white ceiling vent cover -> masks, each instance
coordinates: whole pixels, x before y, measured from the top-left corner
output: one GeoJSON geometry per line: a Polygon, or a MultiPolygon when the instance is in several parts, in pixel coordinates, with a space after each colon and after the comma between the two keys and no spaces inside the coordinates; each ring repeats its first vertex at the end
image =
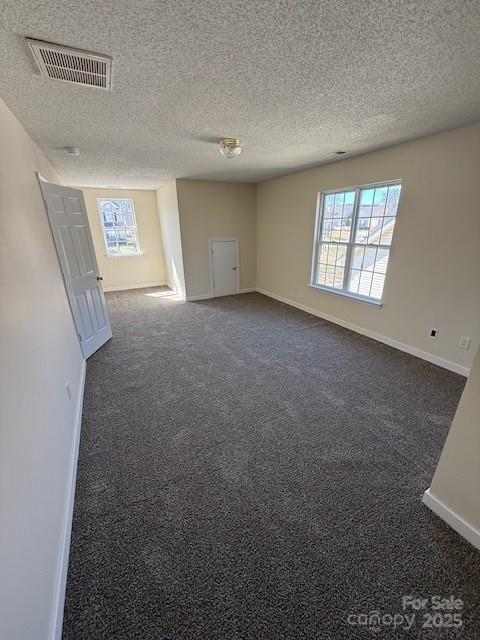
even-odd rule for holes
{"type": "Polygon", "coordinates": [[[111,90],[112,70],[112,58],[106,55],[75,49],[52,43],[27,38],[27,42],[42,76],[46,78],[107,90],[111,90]]]}

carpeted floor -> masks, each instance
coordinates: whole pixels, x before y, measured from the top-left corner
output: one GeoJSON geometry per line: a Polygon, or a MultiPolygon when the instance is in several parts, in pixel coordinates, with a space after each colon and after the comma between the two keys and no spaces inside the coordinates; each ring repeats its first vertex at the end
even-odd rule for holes
{"type": "Polygon", "coordinates": [[[239,640],[399,637],[479,638],[480,555],[421,504],[422,493],[429,485],[464,384],[462,377],[257,294],[186,303],[138,290],[107,295],[115,337],[88,361],[88,365],[64,626],[64,639],[239,640]],[[420,610],[410,632],[393,628],[386,617],[377,633],[367,628],[356,615],[378,610],[381,614],[402,613],[402,596],[454,596],[463,600],[463,629],[422,629],[423,616],[420,610]]]}

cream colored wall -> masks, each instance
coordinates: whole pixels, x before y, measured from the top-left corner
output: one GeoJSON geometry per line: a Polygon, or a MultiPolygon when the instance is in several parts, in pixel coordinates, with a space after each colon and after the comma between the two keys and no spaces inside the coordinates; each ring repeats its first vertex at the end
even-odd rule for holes
{"type": "Polygon", "coordinates": [[[177,180],[177,188],[187,296],[207,295],[211,294],[211,273],[209,249],[209,238],[239,238],[239,247],[240,289],[254,288],[256,281],[256,185],[248,184],[186,180],[177,180]]]}
{"type": "Polygon", "coordinates": [[[156,200],[156,191],[113,189],[98,189],[84,188],[83,191],[99,269],[102,276],[104,289],[124,288],[162,284],[166,284],[166,272],[164,254],[156,200]],[[123,257],[115,257],[107,256],[100,216],[98,211],[97,198],[128,198],[134,201],[135,213],[140,247],[142,252],[141,256],[123,257]]]}
{"type": "Polygon", "coordinates": [[[0,99],[0,218],[2,231],[0,235],[0,351],[1,355],[0,410],[0,637],[10,640],[52,639],[58,573],[62,547],[74,441],[74,432],[84,363],[66,295],[55,249],[35,172],[39,172],[49,181],[62,182],[55,171],[4,103],[0,99]],[[67,396],[66,382],[71,386],[72,400],[67,396]]]}
{"type": "Polygon", "coordinates": [[[185,298],[186,292],[180,226],[176,180],[172,180],[161,185],[157,190],[157,204],[164,249],[167,279],[168,286],[180,296],[185,298]]]}
{"type": "Polygon", "coordinates": [[[465,387],[430,488],[430,494],[463,520],[480,534],[480,379],[480,352],[478,352],[473,364],[471,372],[465,387]]]}
{"type": "Polygon", "coordinates": [[[462,367],[469,367],[480,340],[480,216],[479,212],[480,194],[479,166],[480,152],[480,125],[473,125],[269,181],[258,185],[257,235],[258,241],[257,270],[257,287],[421,350],[462,367]],[[309,288],[317,192],[401,178],[403,185],[382,308],[309,288]],[[472,346],[468,352],[458,347],[459,336],[472,336],[472,346]],[[428,336],[431,327],[440,328],[438,338],[434,341],[428,336]]]}

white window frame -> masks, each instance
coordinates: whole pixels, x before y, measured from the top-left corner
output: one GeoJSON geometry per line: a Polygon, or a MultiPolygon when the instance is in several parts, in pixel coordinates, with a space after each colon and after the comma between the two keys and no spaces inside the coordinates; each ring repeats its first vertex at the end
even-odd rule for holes
{"type": "MultiPolygon", "coordinates": [[[[310,281],[309,286],[320,291],[379,306],[383,305],[383,295],[389,269],[387,268],[381,299],[366,296],[348,291],[348,284],[350,276],[352,250],[357,245],[367,248],[372,247],[379,249],[388,249],[390,258],[393,242],[393,235],[391,245],[356,243],[354,240],[357,224],[360,201],[360,190],[400,185],[401,189],[400,199],[403,192],[402,179],[391,180],[319,192],[317,200],[314,236],[310,281]],[[347,247],[346,253],[343,284],[342,289],[327,286],[316,283],[319,250],[322,244],[321,235],[324,220],[323,213],[325,197],[329,195],[355,191],[355,196],[350,239],[347,243],[336,243],[347,247]]],[[[396,225],[400,203],[399,199],[396,215],[396,225]]]]}
{"type": "Polygon", "coordinates": [[[132,198],[99,197],[97,200],[97,207],[99,214],[105,248],[105,255],[109,258],[127,258],[138,257],[143,255],[140,244],[139,239],[138,227],[136,218],[136,214],[134,202],[132,198]],[[104,226],[103,214],[101,207],[101,202],[107,201],[115,201],[130,202],[133,216],[134,225],[130,225],[128,229],[134,229],[137,251],[134,253],[127,253],[123,254],[119,253],[110,253],[106,234],[107,230],[104,226]]]}

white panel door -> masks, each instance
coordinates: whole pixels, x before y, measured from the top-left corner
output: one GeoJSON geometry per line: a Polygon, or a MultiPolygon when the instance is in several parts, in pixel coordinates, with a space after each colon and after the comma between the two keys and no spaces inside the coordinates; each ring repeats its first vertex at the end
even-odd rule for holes
{"type": "Polygon", "coordinates": [[[74,320],[84,357],[88,358],[112,336],[107,307],[101,283],[82,192],[81,191],[47,182],[38,177],[58,256],[74,320]]]}
{"type": "Polygon", "coordinates": [[[211,252],[213,296],[224,296],[238,293],[239,274],[238,265],[238,247],[237,240],[224,240],[220,239],[210,241],[211,252]]]}

